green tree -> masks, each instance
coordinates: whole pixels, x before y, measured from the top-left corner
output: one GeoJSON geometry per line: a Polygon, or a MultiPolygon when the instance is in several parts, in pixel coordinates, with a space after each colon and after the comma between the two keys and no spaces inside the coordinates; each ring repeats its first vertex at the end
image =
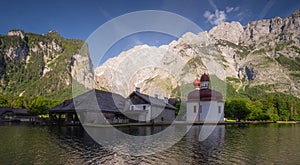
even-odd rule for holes
{"type": "Polygon", "coordinates": [[[0,106],[3,107],[8,107],[8,102],[6,98],[4,96],[0,95],[0,106]]]}
{"type": "Polygon", "coordinates": [[[250,102],[249,107],[249,108],[251,112],[249,115],[248,119],[251,120],[255,121],[258,120],[265,120],[269,118],[265,116],[267,115],[263,112],[262,108],[263,110],[263,105],[260,101],[256,100],[258,101],[254,101],[250,102]]]}
{"type": "Polygon", "coordinates": [[[48,110],[56,105],[60,103],[60,101],[53,100],[41,97],[34,97],[36,98],[31,98],[27,100],[26,108],[28,109],[30,114],[33,115],[37,115],[48,114],[48,110]]]}
{"type": "Polygon", "coordinates": [[[238,120],[239,123],[241,120],[245,120],[247,117],[251,112],[248,107],[247,105],[247,101],[242,99],[235,99],[237,100],[232,100],[226,104],[225,116],[229,118],[234,118],[238,120]]]}

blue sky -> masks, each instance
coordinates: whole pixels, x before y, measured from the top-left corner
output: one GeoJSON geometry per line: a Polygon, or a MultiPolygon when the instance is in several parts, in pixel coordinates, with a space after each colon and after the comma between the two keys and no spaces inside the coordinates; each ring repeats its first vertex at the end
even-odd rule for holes
{"type": "MultiPolygon", "coordinates": [[[[249,1],[239,0],[185,0],[187,1],[179,0],[50,0],[32,0],[28,1],[24,0],[4,0],[0,2],[0,34],[5,34],[12,29],[22,29],[26,32],[32,32],[40,34],[46,33],[50,30],[56,30],[64,37],[85,40],[100,26],[111,19],[130,12],[144,10],[162,10],[175,13],[187,18],[194,22],[204,30],[208,30],[222,22],[239,21],[242,25],[246,25],[249,21],[275,17],[273,16],[287,17],[296,10],[300,8],[300,1],[294,0],[253,0],[249,1]]],[[[157,45],[166,44],[176,38],[164,34],[154,33],[142,33],[129,36],[116,43],[107,53],[107,58],[118,54],[120,51],[128,49],[137,44],[142,44],[157,45]]]]}

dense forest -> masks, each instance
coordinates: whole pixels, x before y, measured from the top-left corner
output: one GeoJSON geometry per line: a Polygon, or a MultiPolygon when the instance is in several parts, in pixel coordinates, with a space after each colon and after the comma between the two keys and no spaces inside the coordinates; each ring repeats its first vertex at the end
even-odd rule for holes
{"type": "Polygon", "coordinates": [[[248,87],[243,91],[239,91],[239,93],[235,92],[233,88],[229,84],[227,87],[228,94],[228,98],[226,99],[224,111],[225,111],[225,117],[228,119],[240,120],[261,121],[275,121],[282,120],[280,121],[293,120],[300,120],[300,99],[289,94],[279,93],[281,92],[269,93],[265,92],[263,88],[258,86],[254,87],[248,87]]]}
{"type": "Polygon", "coordinates": [[[29,115],[39,115],[48,114],[48,110],[56,105],[60,104],[63,101],[57,100],[55,100],[39,96],[37,97],[27,97],[9,96],[5,95],[7,96],[0,95],[0,107],[19,108],[26,108],[28,111],[29,115]]]}

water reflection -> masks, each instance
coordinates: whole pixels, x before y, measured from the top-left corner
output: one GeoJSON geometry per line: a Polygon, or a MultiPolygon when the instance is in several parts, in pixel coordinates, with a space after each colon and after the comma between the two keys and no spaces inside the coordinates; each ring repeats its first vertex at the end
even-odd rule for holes
{"type": "Polygon", "coordinates": [[[192,126],[187,134],[185,138],[186,142],[187,149],[192,153],[188,153],[190,154],[189,162],[194,163],[198,163],[202,164],[210,162],[210,163],[217,162],[221,160],[221,153],[223,149],[224,145],[225,137],[225,126],[223,125],[216,126],[208,125],[205,125],[201,126],[192,126]],[[205,139],[201,139],[201,134],[203,134],[203,129],[207,129],[212,130],[210,135],[205,139]]]}
{"type": "MultiPolygon", "coordinates": [[[[291,125],[279,125],[273,124],[271,125],[262,125],[241,127],[233,126],[218,126],[207,139],[199,142],[199,133],[203,130],[203,126],[192,126],[186,136],[174,145],[167,149],[150,155],[146,155],[134,156],[120,153],[102,146],[95,142],[83,128],[79,127],[42,127],[18,125],[6,126],[0,126],[0,138],[2,142],[0,148],[0,164],[99,164],[196,164],[297,164],[300,160],[300,142],[298,138],[300,135],[300,125],[295,124],[291,125]]],[[[152,127],[143,127],[134,130],[134,135],[145,135],[151,132],[152,127]]],[[[126,144],[119,143],[118,146],[126,146],[126,144]]],[[[127,132],[128,128],[123,127],[127,132]]]]}
{"type": "MultiPolygon", "coordinates": [[[[86,157],[81,157],[83,160],[83,162],[103,162],[107,163],[116,162],[127,162],[129,161],[133,163],[143,162],[147,162],[153,164],[157,164],[158,162],[167,164],[177,162],[180,164],[185,164],[204,163],[208,161],[213,162],[220,160],[219,153],[223,150],[225,130],[225,126],[218,126],[207,139],[203,141],[199,141],[199,135],[204,126],[193,126],[190,128],[184,128],[189,130],[185,137],[179,141],[176,145],[172,146],[154,154],[148,155],[133,156],[128,154],[120,153],[106,147],[103,147],[95,142],[84,129],[80,128],[68,127],[62,127],[57,129],[53,129],[51,132],[60,139],[63,143],[63,145],[67,145],[66,150],[73,150],[73,154],[78,152],[80,154],[85,153],[86,157]],[[211,157],[215,157],[215,160],[211,160],[211,157]]],[[[155,128],[149,126],[145,127],[140,127],[137,129],[133,129],[136,135],[150,135],[153,129],[160,130],[166,129],[163,127],[159,127],[155,128]]],[[[116,142],[114,147],[118,148],[118,149],[126,147],[126,144],[131,142],[125,141],[121,142],[116,142]]],[[[113,138],[112,132],[107,128],[100,128],[102,129],[106,130],[107,134],[100,134],[103,136],[113,138]]],[[[93,130],[97,134],[99,128],[92,127],[89,131],[93,130]]],[[[154,145],[161,145],[161,147],[164,147],[163,143],[151,143],[154,145]]],[[[128,131],[128,128],[124,127],[125,128],[118,128],[128,131]]],[[[138,142],[138,141],[134,143],[141,143],[144,141],[138,142]]],[[[145,145],[140,147],[146,147],[145,145]]]]}
{"type": "Polygon", "coordinates": [[[119,127],[118,129],[114,129],[109,127],[90,127],[86,126],[85,129],[93,139],[101,145],[120,153],[139,156],[140,155],[146,155],[153,154],[159,151],[162,151],[170,147],[175,144],[182,139],[186,132],[186,128],[185,125],[173,125],[168,127],[162,126],[141,126],[119,127]]]}

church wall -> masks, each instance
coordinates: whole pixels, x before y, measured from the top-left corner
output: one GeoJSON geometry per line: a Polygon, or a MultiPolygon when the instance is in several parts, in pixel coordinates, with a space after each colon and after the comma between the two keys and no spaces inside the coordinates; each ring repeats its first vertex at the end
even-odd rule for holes
{"type": "Polygon", "coordinates": [[[187,104],[186,121],[191,122],[195,122],[193,121],[200,122],[215,122],[224,121],[224,102],[210,101],[201,101],[200,103],[201,107],[199,111],[199,102],[188,102],[187,104]],[[219,111],[219,106],[220,108],[220,114],[219,111]]]}
{"type": "Polygon", "coordinates": [[[201,101],[202,109],[202,113],[200,113],[200,121],[203,122],[216,122],[223,121],[224,117],[223,113],[224,109],[224,106],[220,103],[216,101],[201,101]],[[219,111],[219,105],[220,107],[220,114],[219,111]]]}
{"type": "Polygon", "coordinates": [[[199,119],[199,102],[188,102],[187,104],[186,117],[186,121],[191,122],[198,121],[199,119]]]}
{"type": "Polygon", "coordinates": [[[223,122],[224,122],[224,102],[218,102],[218,106],[221,106],[221,116],[220,121],[223,122]]]}

